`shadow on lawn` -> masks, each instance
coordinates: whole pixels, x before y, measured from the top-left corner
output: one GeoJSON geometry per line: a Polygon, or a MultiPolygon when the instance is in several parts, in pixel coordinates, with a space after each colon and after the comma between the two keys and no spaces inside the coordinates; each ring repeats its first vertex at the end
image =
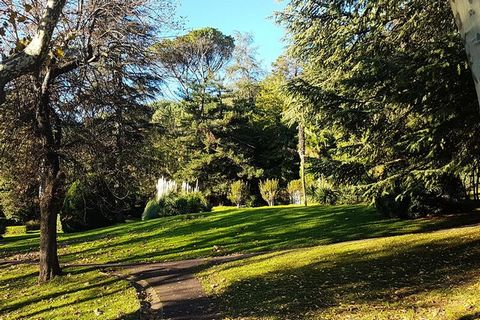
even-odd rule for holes
{"type": "MultiPolygon", "coordinates": [[[[63,248],[61,262],[71,262],[87,257],[94,261],[101,257],[103,262],[122,263],[145,261],[154,261],[175,260],[241,252],[259,252],[327,244],[346,241],[436,230],[480,223],[480,214],[469,214],[412,221],[404,221],[393,219],[384,219],[377,214],[374,209],[364,206],[338,206],[332,207],[314,206],[305,208],[296,206],[221,211],[205,214],[189,215],[192,220],[184,216],[167,218],[150,221],[124,224],[102,229],[93,230],[77,234],[61,235],[58,247],[63,248]],[[221,250],[214,251],[213,246],[217,246],[221,250]],[[183,237],[189,241],[181,241],[183,237]]],[[[12,254],[32,250],[32,245],[38,245],[33,236],[7,238],[5,243],[0,240],[0,256],[7,256],[12,254]]]]}
{"type": "MultiPolygon", "coordinates": [[[[480,264],[480,239],[444,240],[433,243],[399,243],[394,246],[389,245],[380,252],[371,252],[358,250],[336,254],[333,261],[320,260],[302,267],[278,271],[247,279],[231,284],[225,291],[213,298],[218,306],[225,306],[223,312],[226,317],[277,317],[281,319],[306,319],[306,315],[311,313],[317,316],[331,307],[339,307],[355,319],[355,313],[361,305],[370,304],[366,312],[382,309],[387,312],[395,312],[395,302],[408,310],[430,306],[431,301],[422,305],[415,297],[423,293],[428,293],[434,290],[449,290],[478,279],[480,264]]],[[[480,319],[480,313],[463,315],[459,320],[480,319]]],[[[255,259],[244,261],[242,264],[255,263],[255,259]]],[[[400,313],[386,318],[402,318],[400,313]]],[[[224,269],[233,268],[235,264],[224,265],[224,269]]],[[[470,311],[478,311],[477,306],[471,306],[470,311]]],[[[343,317],[338,313],[337,318],[343,317]]]]}
{"type": "MultiPolygon", "coordinates": [[[[356,240],[439,230],[455,227],[471,225],[480,223],[480,215],[473,213],[413,221],[390,219],[382,219],[373,209],[363,206],[320,207],[304,207],[265,208],[260,210],[247,209],[242,212],[224,213],[204,220],[200,219],[187,224],[174,225],[170,228],[165,228],[153,235],[149,234],[142,234],[115,245],[127,245],[134,246],[147,244],[153,241],[194,234],[198,234],[186,244],[179,244],[163,250],[160,244],[157,251],[153,252],[142,250],[133,251],[127,256],[116,260],[116,262],[145,261],[160,260],[164,257],[178,255],[177,259],[193,258],[201,256],[221,255],[240,252],[244,253],[259,252],[302,247],[356,240]],[[214,245],[220,247],[221,251],[216,253],[211,250],[214,245]]],[[[88,252],[93,254],[97,248],[91,247],[88,252]]]]}
{"type": "MultiPolygon", "coordinates": [[[[36,291],[34,295],[19,296],[12,299],[7,299],[0,304],[0,315],[8,316],[11,313],[17,313],[21,314],[23,318],[33,319],[45,317],[45,313],[52,311],[52,302],[58,302],[67,297],[73,295],[77,295],[73,301],[69,300],[62,303],[56,303],[54,309],[67,308],[71,310],[79,310],[81,304],[91,301],[96,301],[111,296],[115,296],[125,291],[122,289],[116,289],[105,292],[104,289],[117,283],[118,279],[114,276],[108,277],[101,275],[95,276],[87,279],[88,282],[70,282],[70,276],[81,275],[96,269],[94,268],[81,268],[77,267],[73,268],[64,268],[65,274],[58,278],[54,279],[52,283],[46,284],[47,288],[38,287],[36,290],[38,272],[34,271],[16,275],[14,270],[0,270],[9,274],[9,277],[0,281],[0,288],[16,288],[31,287],[36,291]]],[[[96,318],[94,311],[96,307],[81,312],[90,312],[91,314],[72,313],[68,317],[73,319],[78,317],[96,318]]],[[[130,320],[139,319],[140,309],[130,314],[125,314],[121,315],[120,319],[130,320]]],[[[8,268],[6,265],[1,268],[8,268]]]]}

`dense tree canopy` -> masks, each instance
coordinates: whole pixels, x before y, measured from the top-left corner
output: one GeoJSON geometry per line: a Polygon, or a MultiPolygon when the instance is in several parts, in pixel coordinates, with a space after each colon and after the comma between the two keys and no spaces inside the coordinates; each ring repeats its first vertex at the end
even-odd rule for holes
{"type": "Polygon", "coordinates": [[[318,156],[312,160],[316,173],[335,177],[340,182],[348,180],[367,186],[370,196],[400,192],[398,199],[412,196],[412,192],[420,185],[427,184],[447,172],[460,176],[466,171],[470,172],[477,166],[479,117],[473,84],[461,40],[457,33],[448,2],[431,3],[427,1],[406,2],[402,1],[323,1],[293,0],[278,18],[287,28],[292,37],[291,53],[300,61],[305,61],[302,77],[290,83],[291,93],[307,101],[311,107],[298,106],[310,111],[309,122],[317,137],[329,138],[322,146],[317,144],[318,156]]]}

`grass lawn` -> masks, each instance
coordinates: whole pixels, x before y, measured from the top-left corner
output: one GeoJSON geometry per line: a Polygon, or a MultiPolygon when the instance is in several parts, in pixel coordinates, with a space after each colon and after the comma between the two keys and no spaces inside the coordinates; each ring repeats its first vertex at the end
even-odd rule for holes
{"type": "MultiPolygon", "coordinates": [[[[149,262],[156,261],[177,260],[241,252],[259,252],[319,245],[345,241],[435,230],[480,222],[480,215],[456,216],[445,218],[413,220],[383,219],[372,208],[358,205],[329,207],[317,206],[307,208],[291,206],[238,209],[226,208],[210,213],[164,218],[143,222],[135,222],[74,234],[60,234],[59,239],[59,251],[61,263],[149,262]]],[[[38,251],[38,234],[6,236],[0,243],[0,259],[23,252],[38,251]]]]}
{"type": "MultiPolygon", "coordinates": [[[[249,259],[244,263],[230,264],[202,272],[206,285],[225,307],[225,312],[232,317],[251,317],[255,319],[274,319],[279,312],[289,318],[312,311],[311,315],[337,313],[344,308],[370,308],[373,300],[380,304],[389,299],[391,288],[389,283],[403,290],[407,287],[416,290],[430,289],[415,282],[418,265],[428,274],[428,266],[445,261],[463,262],[453,257],[440,255],[446,246],[431,246],[438,251],[422,251],[417,260],[409,258],[416,247],[419,251],[423,246],[422,242],[437,233],[423,234],[427,231],[438,230],[480,222],[479,214],[407,221],[380,218],[372,208],[358,205],[329,207],[318,206],[305,208],[292,206],[245,209],[222,208],[212,213],[165,218],[144,222],[136,222],[75,234],[60,234],[59,239],[59,251],[61,263],[143,262],[177,260],[241,252],[260,252],[318,246],[310,249],[268,254],[249,259]],[[398,283],[387,277],[391,271],[399,273],[398,283]],[[413,246],[402,246],[402,240],[396,245],[389,239],[402,239],[413,246]],[[406,263],[407,277],[395,267],[406,263]],[[342,242],[369,238],[373,239],[368,241],[343,243],[342,242]],[[379,238],[403,234],[412,235],[397,238],[379,238]],[[355,295],[361,291],[364,298],[355,300],[355,295]],[[429,253],[433,262],[422,258],[423,252],[426,258],[429,253]],[[357,260],[354,270],[351,264],[357,260]],[[339,300],[342,307],[336,305],[339,300]]],[[[62,277],[45,286],[36,286],[36,266],[19,266],[9,267],[0,265],[0,319],[16,319],[93,318],[110,319],[117,318],[119,314],[132,315],[139,307],[134,290],[125,282],[94,270],[70,267],[65,270],[70,276],[62,277]]],[[[14,234],[0,240],[0,258],[36,257],[27,253],[38,250],[38,234],[14,234]]],[[[467,265],[461,273],[457,264],[451,264],[456,273],[447,268],[437,273],[457,279],[457,273],[465,276],[474,270],[467,265]]],[[[466,293],[465,303],[469,304],[469,292],[455,285],[456,289],[466,293]]],[[[453,234],[452,240],[464,241],[461,235],[453,234]]],[[[452,250],[457,255],[459,249],[454,246],[452,250]]],[[[480,235],[480,228],[472,227],[480,235]]],[[[390,304],[397,309],[393,299],[390,304]]]]}
{"type": "Polygon", "coordinates": [[[137,311],[140,307],[136,291],[129,283],[98,271],[81,268],[66,268],[64,277],[57,278],[47,284],[41,286],[37,285],[37,266],[19,265],[0,267],[0,319],[46,319],[138,319],[137,311]]]}
{"type": "Polygon", "coordinates": [[[355,241],[259,255],[254,257],[217,266],[202,271],[200,275],[206,291],[215,297],[216,305],[220,306],[228,319],[418,319],[450,319],[467,320],[480,318],[480,226],[435,232],[355,241]]]}

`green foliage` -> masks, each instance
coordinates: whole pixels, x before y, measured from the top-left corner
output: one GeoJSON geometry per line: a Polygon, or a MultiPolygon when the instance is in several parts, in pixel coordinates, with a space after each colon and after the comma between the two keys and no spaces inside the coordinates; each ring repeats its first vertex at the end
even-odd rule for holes
{"type": "Polygon", "coordinates": [[[35,202],[35,196],[34,194],[35,186],[29,186],[21,188],[15,185],[21,183],[17,181],[13,181],[6,177],[0,177],[0,209],[7,219],[19,222],[23,222],[30,218],[35,218],[36,214],[35,202]]]}
{"type": "Polygon", "coordinates": [[[386,189],[375,198],[375,204],[379,213],[389,217],[410,218],[416,218],[431,215],[445,213],[457,213],[468,208],[462,202],[465,197],[465,191],[462,182],[456,175],[443,173],[439,175],[433,175],[427,178],[412,179],[407,182],[411,185],[401,184],[389,189],[386,189]]]}
{"type": "Polygon", "coordinates": [[[158,58],[166,73],[179,83],[178,102],[161,101],[155,104],[154,121],[160,129],[154,144],[163,166],[158,175],[164,174],[180,181],[199,181],[201,189],[212,203],[218,204],[227,202],[231,184],[239,179],[248,182],[252,187],[250,192],[259,199],[258,180],[261,176],[277,177],[286,182],[298,176],[295,164],[299,160],[294,151],[296,143],[294,130],[282,123],[282,100],[269,96],[270,83],[259,80],[262,72],[256,59],[255,50],[251,48],[251,38],[247,35],[237,35],[237,44],[233,50],[231,37],[222,34],[217,30],[208,28],[195,31],[181,37],[163,42],[158,46],[158,58]],[[204,59],[203,51],[213,55],[214,59],[204,59]],[[194,70],[209,70],[198,75],[194,70]]]}
{"type": "Polygon", "coordinates": [[[274,206],[275,204],[275,200],[277,197],[279,190],[279,183],[278,179],[266,179],[268,180],[260,181],[259,184],[259,188],[263,199],[267,202],[269,206],[274,206]]]}
{"type": "Polygon", "coordinates": [[[228,196],[229,200],[233,203],[238,207],[239,207],[247,200],[248,194],[248,188],[245,182],[241,180],[239,180],[233,183],[232,183],[230,187],[230,191],[228,196]]]}
{"type": "Polygon", "coordinates": [[[174,216],[194,213],[207,212],[211,211],[211,206],[205,198],[202,193],[198,192],[184,193],[172,193],[158,200],[150,200],[146,206],[141,220],[149,220],[167,216],[174,216]]]}
{"type": "Polygon", "coordinates": [[[8,226],[6,232],[7,235],[25,235],[26,233],[26,226],[24,225],[20,226],[8,226]]]}
{"type": "Polygon", "coordinates": [[[36,231],[40,230],[40,221],[38,220],[30,220],[25,223],[25,229],[27,232],[32,231],[36,231]]]}
{"type": "Polygon", "coordinates": [[[148,220],[155,219],[159,217],[160,217],[161,207],[158,201],[154,199],[151,199],[153,200],[148,201],[145,208],[143,213],[142,214],[142,220],[148,220]]]}
{"type": "Polygon", "coordinates": [[[201,192],[193,192],[191,193],[181,193],[176,196],[167,206],[164,210],[164,215],[180,215],[190,213],[194,213],[207,212],[211,211],[211,207],[201,192]]]}
{"type": "MultiPolygon", "coordinates": [[[[429,172],[453,172],[458,175],[472,170],[479,161],[480,139],[480,117],[477,100],[462,41],[457,32],[449,3],[444,1],[435,5],[426,0],[417,0],[414,5],[406,6],[404,1],[339,1],[291,0],[285,10],[276,16],[291,36],[290,54],[301,66],[301,74],[287,82],[288,93],[296,103],[290,105],[289,114],[302,116],[305,121],[307,137],[308,170],[317,176],[321,174],[332,178],[336,185],[360,186],[370,201],[374,200],[379,189],[385,190],[385,185],[400,186],[399,194],[393,193],[393,198],[409,198],[414,212],[439,211],[423,208],[424,199],[431,198],[431,192],[417,191],[430,182],[429,172]]],[[[418,216],[412,212],[409,216],[418,216]]]]}
{"type": "Polygon", "coordinates": [[[90,175],[81,180],[75,181],[70,187],[66,194],[62,210],[60,215],[63,232],[76,232],[110,225],[122,221],[123,217],[115,209],[115,197],[110,190],[105,180],[101,177],[97,175],[90,175]]]}
{"type": "Polygon", "coordinates": [[[302,180],[298,179],[299,180],[293,180],[288,183],[287,187],[287,191],[289,195],[290,198],[290,202],[296,204],[300,204],[303,197],[303,193],[302,180]]]}
{"type": "Polygon", "coordinates": [[[322,178],[318,179],[317,182],[316,186],[314,190],[314,198],[318,203],[326,205],[333,205],[337,203],[338,199],[338,193],[336,189],[332,183],[331,183],[326,179],[322,177],[322,178]]]}

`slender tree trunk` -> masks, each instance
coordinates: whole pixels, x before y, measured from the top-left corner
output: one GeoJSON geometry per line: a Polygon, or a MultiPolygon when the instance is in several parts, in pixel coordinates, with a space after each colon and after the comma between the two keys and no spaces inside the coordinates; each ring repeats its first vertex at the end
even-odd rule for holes
{"type": "Polygon", "coordinates": [[[305,173],[305,134],[304,127],[303,123],[300,123],[298,127],[298,138],[299,142],[298,147],[298,151],[300,159],[300,176],[302,187],[302,202],[304,206],[307,206],[306,184],[305,173]]]}
{"type": "Polygon", "coordinates": [[[464,0],[450,0],[450,4],[454,15],[456,24],[464,42],[469,64],[471,69],[477,93],[477,97],[480,103],[480,1],[464,0]]]}
{"type": "Polygon", "coordinates": [[[475,181],[474,179],[475,193],[475,200],[479,200],[480,198],[479,190],[480,182],[480,168],[478,167],[476,167],[475,172],[476,170],[475,181]]]}
{"type": "Polygon", "coordinates": [[[58,151],[61,141],[61,132],[60,123],[50,105],[50,93],[49,91],[50,75],[48,71],[43,83],[39,91],[39,100],[37,104],[36,117],[38,133],[41,143],[42,150],[41,169],[41,182],[39,195],[40,213],[41,217],[40,236],[40,249],[39,282],[45,282],[61,274],[61,269],[59,263],[57,249],[57,217],[60,210],[63,198],[62,194],[63,178],[60,172],[60,159],[58,151]],[[54,129],[54,124],[56,124],[56,132],[54,129]]]}

